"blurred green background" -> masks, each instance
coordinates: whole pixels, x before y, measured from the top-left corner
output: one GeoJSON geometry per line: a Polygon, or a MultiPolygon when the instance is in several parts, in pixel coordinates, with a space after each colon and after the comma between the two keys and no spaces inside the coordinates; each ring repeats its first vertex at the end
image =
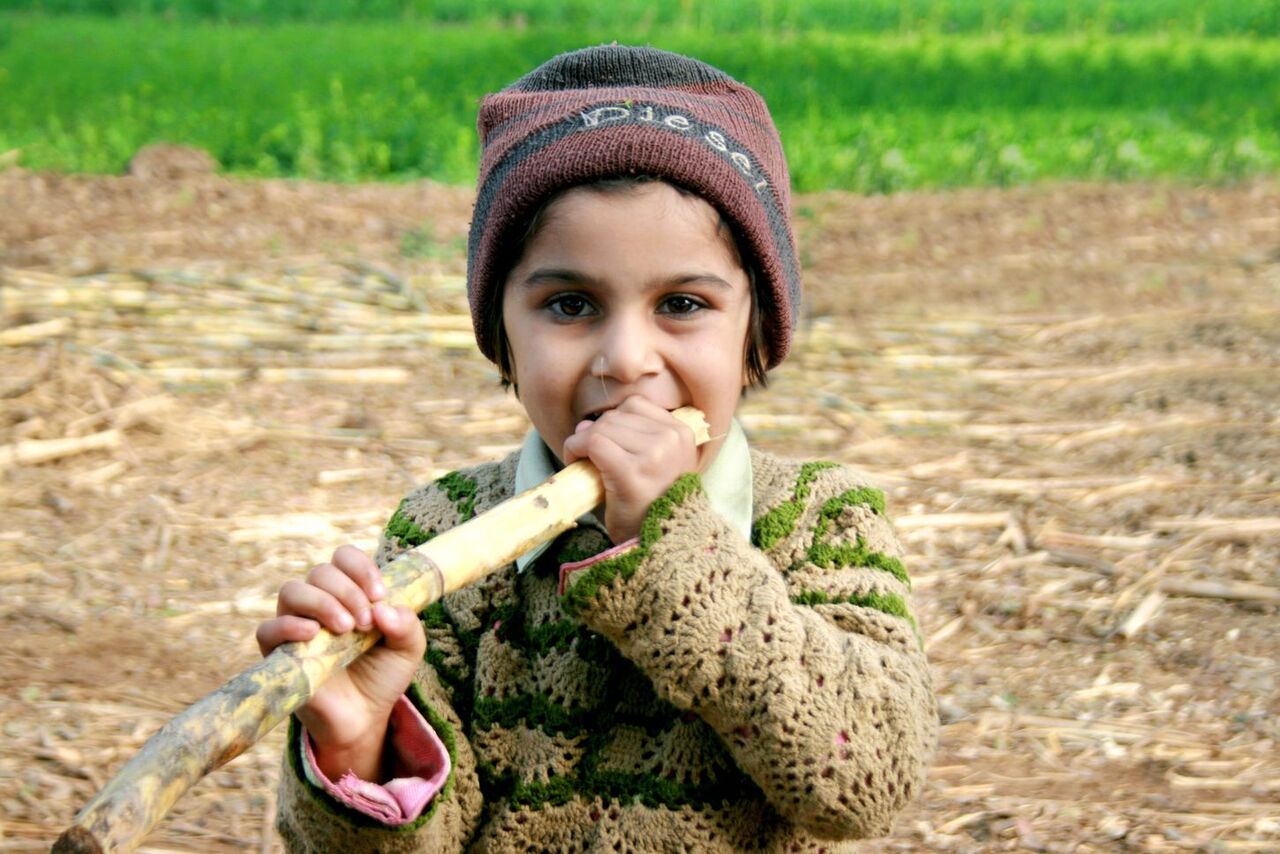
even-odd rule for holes
{"type": "Polygon", "coordinates": [[[647,44],[697,56],[749,83],[766,97],[780,128],[798,190],[833,188],[869,192],[1066,179],[1172,178],[1220,182],[1280,172],[1280,0],[1039,0],[867,0],[860,2],[621,0],[608,5],[582,0],[92,0],[0,1],[0,157],[29,168],[114,173],[146,142],[165,141],[202,146],[230,173],[353,181],[429,178],[456,183],[472,182],[478,153],[474,127],[477,101],[559,51],[612,40],[647,44]]]}

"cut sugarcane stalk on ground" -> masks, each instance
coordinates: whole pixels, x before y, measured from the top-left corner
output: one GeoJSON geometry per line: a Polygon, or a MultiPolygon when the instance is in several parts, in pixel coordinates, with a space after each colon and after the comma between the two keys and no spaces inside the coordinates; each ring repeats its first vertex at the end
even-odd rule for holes
{"type": "MultiPolygon", "coordinates": [[[[244,752],[309,699],[331,673],[346,666],[378,642],[381,635],[375,630],[334,635],[322,629],[312,641],[283,644],[262,660],[183,711],[149,739],[137,753],[80,812],[54,845],[53,852],[122,852],[134,849],[188,788],[206,774],[244,752]]],[[[470,584],[574,526],[577,519],[605,500],[600,474],[590,462],[581,459],[537,486],[397,557],[382,571],[389,602],[419,611],[447,593],[470,584]]],[[[699,446],[710,439],[704,416],[696,409],[686,406],[672,414],[693,430],[699,446]]]]}

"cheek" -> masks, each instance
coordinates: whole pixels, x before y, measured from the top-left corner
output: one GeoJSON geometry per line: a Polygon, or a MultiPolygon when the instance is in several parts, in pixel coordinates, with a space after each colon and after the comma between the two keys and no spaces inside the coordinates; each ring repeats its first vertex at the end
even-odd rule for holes
{"type": "Polygon", "coordinates": [[[537,351],[531,351],[529,344],[531,333],[528,318],[523,316],[518,305],[509,305],[504,300],[500,331],[506,343],[506,358],[511,380],[516,382],[521,371],[531,378],[537,360],[533,357],[537,351]]]}
{"type": "Polygon", "coordinates": [[[572,403],[573,393],[572,371],[547,347],[522,348],[513,361],[522,379],[520,383],[520,400],[530,418],[545,436],[547,431],[557,432],[565,426],[561,422],[572,403]]]}

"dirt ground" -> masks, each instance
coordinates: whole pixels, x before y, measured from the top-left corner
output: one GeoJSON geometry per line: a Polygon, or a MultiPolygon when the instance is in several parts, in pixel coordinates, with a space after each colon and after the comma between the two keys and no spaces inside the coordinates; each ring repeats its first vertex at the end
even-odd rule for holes
{"type": "MultiPolygon", "coordinates": [[[[1280,184],[1225,188],[1154,185],[1066,185],[866,198],[832,193],[800,197],[795,208],[809,303],[794,355],[740,413],[754,442],[773,451],[858,465],[883,485],[905,544],[945,725],[925,793],[869,851],[1280,851],[1280,464],[1280,184]]],[[[520,409],[470,343],[462,278],[471,190],[430,185],[354,186],[224,180],[58,177],[12,170],[0,174],[0,620],[0,851],[43,851],[96,789],[169,717],[256,659],[252,628],[273,610],[274,590],[347,540],[368,546],[399,497],[415,483],[512,448],[527,427],[520,409]]],[[[278,851],[271,821],[281,736],[277,733],[194,788],[144,844],[148,851],[278,851]]]]}

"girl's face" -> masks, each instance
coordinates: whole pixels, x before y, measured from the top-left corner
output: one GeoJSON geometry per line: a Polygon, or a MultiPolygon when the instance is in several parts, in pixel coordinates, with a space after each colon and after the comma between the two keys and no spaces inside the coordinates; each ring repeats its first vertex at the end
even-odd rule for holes
{"type": "MultiPolygon", "coordinates": [[[[669,411],[690,404],[705,413],[713,438],[725,435],[745,383],[745,351],[752,299],[748,277],[720,229],[718,213],[702,199],[682,194],[669,185],[655,181],[623,192],[602,192],[582,188],[568,191],[546,209],[543,224],[504,283],[502,310],[515,381],[524,407],[546,444],[558,458],[578,422],[615,407],[631,395],[639,394],[669,411]]],[[[699,448],[699,470],[705,470],[720,447],[720,438],[699,448]]]]}

